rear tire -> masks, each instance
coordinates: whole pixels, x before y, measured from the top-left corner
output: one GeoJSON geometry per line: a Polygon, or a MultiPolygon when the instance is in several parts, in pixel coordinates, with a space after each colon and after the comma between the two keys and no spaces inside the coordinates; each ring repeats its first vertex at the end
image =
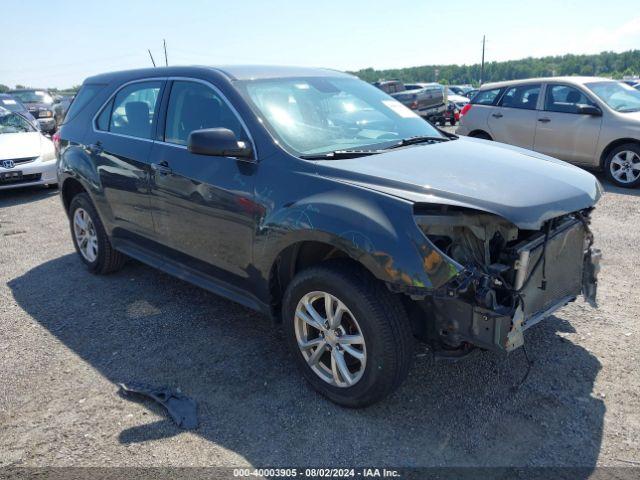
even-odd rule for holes
{"type": "Polygon", "coordinates": [[[414,340],[409,320],[400,299],[359,265],[341,261],[330,261],[299,272],[288,286],[283,299],[283,323],[287,344],[304,376],[316,390],[334,402],[347,407],[363,407],[377,402],[398,388],[409,372],[414,355],[414,340]],[[329,320],[324,324],[327,328],[311,326],[304,318],[312,319],[316,317],[329,320]],[[327,296],[336,314],[326,315],[327,296]],[[334,328],[328,322],[339,317],[340,326],[334,328]],[[342,366],[349,366],[345,376],[341,368],[340,356],[342,356],[342,366]],[[311,302],[312,310],[304,306],[306,301],[311,302]],[[357,337],[363,342],[354,342],[357,337]],[[312,359],[319,352],[317,360],[312,359]]]}
{"type": "Polygon", "coordinates": [[[617,186],[625,188],[634,188],[640,185],[640,144],[634,143],[628,143],[619,146],[612,150],[606,158],[604,167],[607,176],[610,181],[617,186]]]}
{"type": "Polygon", "coordinates": [[[69,211],[70,226],[73,243],[77,253],[82,261],[92,273],[101,274],[108,274],[121,269],[125,262],[126,258],[123,254],[115,250],[112,246],[97,212],[90,199],[86,193],[79,193],[71,200],[69,211]]]}

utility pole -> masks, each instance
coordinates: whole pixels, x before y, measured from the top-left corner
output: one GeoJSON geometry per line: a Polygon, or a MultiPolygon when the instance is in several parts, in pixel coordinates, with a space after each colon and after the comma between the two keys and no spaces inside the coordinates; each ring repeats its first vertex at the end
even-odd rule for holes
{"type": "Polygon", "coordinates": [[[166,43],[165,39],[163,39],[163,43],[165,59],[165,65],[168,66],[167,54],[166,43]]]}
{"type": "Polygon", "coordinates": [[[483,35],[482,48],[481,72],[480,75],[480,85],[484,84],[483,83],[484,77],[485,55],[485,42],[486,40],[485,35],[483,35]]]}
{"type": "Polygon", "coordinates": [[[153,66],[156,67],[156,65],[153,57],[151,53],[150,49],[148,49],[148,52],[152,62],[153,66]]]}

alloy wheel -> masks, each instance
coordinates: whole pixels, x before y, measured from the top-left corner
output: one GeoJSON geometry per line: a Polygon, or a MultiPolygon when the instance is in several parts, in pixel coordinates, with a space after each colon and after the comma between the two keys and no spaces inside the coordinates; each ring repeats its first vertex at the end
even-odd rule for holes
{"type": "Polygon", "coordinates": [[[74,213],[73,224],[73,229],[76,243],[81,254],[87,261],[92,263],[97,259],[98,253],[98,239],[94,224],[89,215],[83,208],[77,208],[74,213]]]}
{"type": "Polygon", "coordinates": [[[367,356],[364,336],[354,315],[340,299],[326,292],[314,291],[303,296],[296,308],[294,321],[296,338],[299,349],[311,370],[323,380],[331,385],[344,388],[353,386],[362,378],[366,366],[367,356]]]}
{"type": "Polygon", "coordinates": [[[640,157],[636,152],[629,150],[625,150],[618,153],[611,159],[609,167],[612,177],[617,181],[624,184],[634,182],[640,178],[640,157]]]}

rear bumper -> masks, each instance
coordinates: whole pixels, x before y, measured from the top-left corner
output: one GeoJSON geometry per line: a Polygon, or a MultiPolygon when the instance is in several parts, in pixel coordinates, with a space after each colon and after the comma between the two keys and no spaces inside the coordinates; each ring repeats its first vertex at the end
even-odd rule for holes
{"type": "Polygon", "coordinates": [[[0,182],[0,190],[3,190],[31,186],[50,184],[57,184],[56,163],[55,159],[44,162],[39,159],[32,162],[24,164],[19,164],[11,169],[7,169],[0,167],[0,172],[22,171],[23,181],[19,181],[6,183],[0,182]]]}
{"type": "Polygon", "coordinates": [[[438,106],[422,109],[417,110],[416,113],[421,116],[427,118],[438,116],[444,116],[447,110],[446,105],[443,104],[438,106]]]}

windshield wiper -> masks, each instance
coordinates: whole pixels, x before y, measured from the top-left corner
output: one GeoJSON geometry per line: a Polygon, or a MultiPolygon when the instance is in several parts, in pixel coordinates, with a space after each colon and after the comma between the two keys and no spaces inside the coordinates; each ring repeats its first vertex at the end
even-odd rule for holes
{"type": "Polygon", "coordinates": [[[312,160],[321,160],[344,159],[355,158],[377,154],[382,152],[382,150],[336,150],[331,152],[320,154],[300,155],[300,158],[312,160]]]}
{"type": "Polygon", "coordinates": [[[451,139],[446,137],[436,136],[413,136],[415,137],[410,137],[400,140],[398,143],[386,148],[391,149],[398,148],[410,145],[418,144],[423,143],[437,143],[441,142],[450,141],[451,139]]]}

